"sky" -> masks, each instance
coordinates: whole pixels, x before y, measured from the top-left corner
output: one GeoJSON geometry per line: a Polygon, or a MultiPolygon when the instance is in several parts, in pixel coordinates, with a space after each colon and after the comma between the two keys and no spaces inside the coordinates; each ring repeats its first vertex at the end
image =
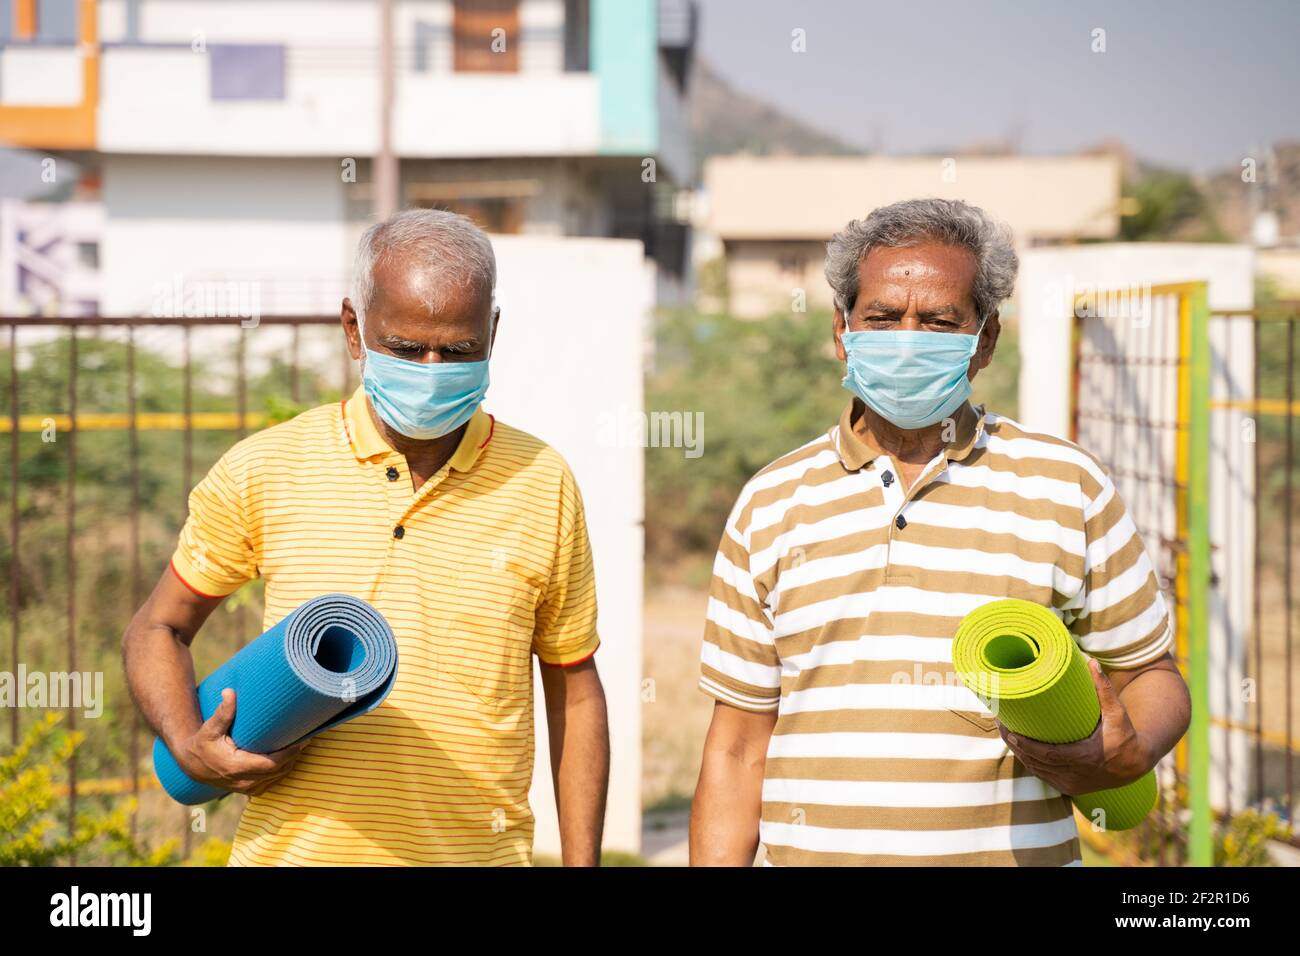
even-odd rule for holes
{"type": "Polygon", "coordinates": [[[965,0],[702,0],[698,54],[735,86],[852,145],[891,155],[947,149],[979,142],[1009,141],[1030,154],[1065,153],[1116,139],[1147,161],[1199,173],[1234,166],[1269,143],[1300,138],[1300,0],[965,0]],[[791,51],[795,29],[804,31],[806,52],[791,51]],[[1095,30],[1104,30],[1105,52],[1093,52],[1095,30]]]}

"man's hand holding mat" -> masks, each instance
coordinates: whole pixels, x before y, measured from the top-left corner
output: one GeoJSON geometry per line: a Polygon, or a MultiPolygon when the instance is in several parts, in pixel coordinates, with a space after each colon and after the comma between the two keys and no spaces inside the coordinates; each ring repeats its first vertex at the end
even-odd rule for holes
{"type": "Polygon", "coordinates": [[[193,805],[223,797],[230,791],[225,782],[231,774],[244,783],[243,793],[257,792],[288,771],[286,751],[333,727],[366,714],[381,704],[397,679],[397,642],[385,618],[367,602],[345,594],[324,594],[307,601],[259,637],[252,640],[197,686],[197,703],[204,722],[198,733],[185,738],[178,757],[159,736],[154,743],[154,770],[167,793],[178,802],[193,805]],[[235,694],[242,696],[237,720],[235,694]],[[190,765],[201,773],[197,778],[188,772],[190,765]]]}
{"type": "Polygon", "coordinates": [[[1096,728],[1090,736],[1076,742],[1060,744],[1048,743],[1013,733],[1004,723],[998,722],[999,732],[1012,751],[1033,774],[1066,795],[1085,794],[1121,786],[1139,779],[1154,766],[1155,762],[1136,730],[1113,684],[1095,659],[1086,658],[1100,706],[1101,716],[1096,728]]]}
{"type": "Polygon", "coordinates": [[[1025,600],[1005,599],[982,605],[964,617],[952,642],[953,667],[961,681],[997,716],[1003,738],[1031,772],[1068,796],[1095,825],[1112,831],[1132,828],[1143,820],[1157,801],[1157,788],[1152,761],[1112,686],[1094,661],[1084,655],[1061,620],[1049,609],[1025,600]]]}
{"type": "Polygon", "coordinates": [[[176,754],[177,763],[187,776],[196,782],[251,796],[257,795],[289,772],[299,753],[311,741],[305,740],[266,754],[240,749],[230,735],[238,704],[236,692],[226,687],[222,693],[222,701],[216,710],[183,745],[176,754]]]}

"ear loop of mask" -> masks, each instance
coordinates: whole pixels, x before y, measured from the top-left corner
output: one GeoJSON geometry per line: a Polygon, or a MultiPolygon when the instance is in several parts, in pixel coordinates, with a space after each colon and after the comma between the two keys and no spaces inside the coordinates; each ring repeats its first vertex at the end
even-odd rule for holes
{"type": "Polygon", "coordinates": [[[500,307],[496,301],[495,290],[492,295],[491,312],[491,316],[489,322],[489,340],[487,346],[488,353],[485,359],[490,360],[492,352],[494,348],[494,337],[496,326],[500,311],[500,307]]]}

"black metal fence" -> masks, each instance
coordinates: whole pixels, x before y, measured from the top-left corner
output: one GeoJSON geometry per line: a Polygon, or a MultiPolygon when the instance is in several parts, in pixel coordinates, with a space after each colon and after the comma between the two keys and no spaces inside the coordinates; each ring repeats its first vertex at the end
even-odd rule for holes
{"type": "MultiPolygon", "coordinates": [[[[9,433],[9,546],[4,558],[9,627],[8,657],[14,669],[104,673],[103,720],[82,723],[81,707],[66,707],[65,728],[86,733],[86,744],[67,763],[68,826],[76,819],[79,796],[86,793],[129,793],[137,798],[155,786],[146,761],[151,736],[127,694],[116,652],[121,634],[165,566],[187,512],[189,490],[223,451],[250,431],[317,403],[349,394],[356,377],[336,316],[265,316],[247,327],[236,320],[203,318],[0,318],[8,328],[7,378],[8,414],[0,423],[9,433]],[[313,338],[306,363],[300,354],[308,337],[313,338]],[[249,363],[252,344],[263,346],[249,363]]],[[[219,662],[260,631],[260,591],[248,587],[208,624],[194,648],[197,669],[219,662]]],[[[8,715],[8,737],[16,745],[22,737],[26,710],[16,705],[8,715]]],[[[180,831],[187,857],[193,832],[187,807],[180,831]]]]}

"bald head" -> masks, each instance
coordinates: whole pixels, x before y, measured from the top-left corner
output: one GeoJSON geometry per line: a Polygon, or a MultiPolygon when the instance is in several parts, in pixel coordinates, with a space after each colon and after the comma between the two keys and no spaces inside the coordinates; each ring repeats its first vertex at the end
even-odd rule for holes
{"type": "Polygon", "coordinates": [[[452,297],[480,299],[490,303],[496,282],[496,266],[494,253],[488,236],[466,217],[442,210],[413,209],[401,212],[367,229],[360,240],[354,267],[351,302],[359,323],[363,323],[377,296],[384,295],[383,282],[401,281],[405,293],[418,296],[432,313],[446,310],[452,297]]]}

